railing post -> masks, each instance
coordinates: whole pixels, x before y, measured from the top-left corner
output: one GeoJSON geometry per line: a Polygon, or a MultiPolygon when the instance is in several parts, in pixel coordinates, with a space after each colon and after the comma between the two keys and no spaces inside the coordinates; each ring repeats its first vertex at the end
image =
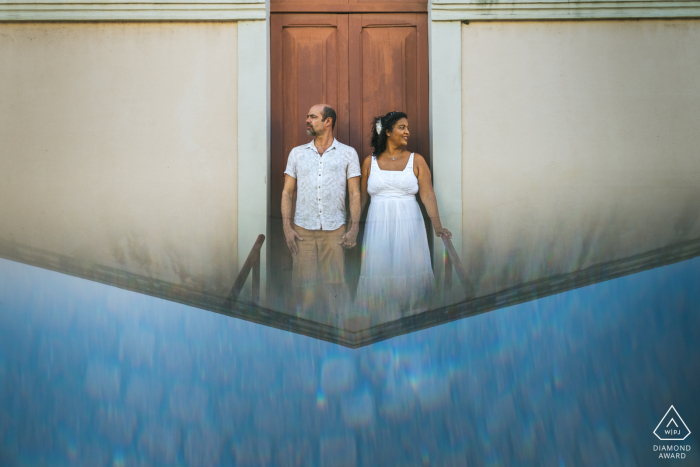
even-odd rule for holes
{"type": "Polygon", "coordinates": [[[445,284],[451,284],[452,268],[453,266],[463,288],[467,298],[472,298],[474,294],[474,288],[470,282],[467,279],[465,270],[457,253],[450,239],[444,236],[442,238],[445,247],[446,259],[445,263],[446,267],[445,274],[445,284]]]}
{"type": "Polygon", "coordinates": [[[260,234],[257,238],[230,291],[228,297],[225,302],[225,306],[230,307],[237,301],[238,297],[242,290],[248,276],[252,272],[252,301],[255,305],[259,303],[260,295],[260,251],[265,239],[265,235],[260,234]]]}
{"type": "Polygon", "coordinates": [[[444,263],[445,263],[444,280],[444,293],[447,294],[451,290],[452,284],[452,279],[453,265],[450,256],[446,250],[444,253],[445,258],[444,263]]]}
{"type": "Polygon", "coordinates": [[[253,304],[259,304],[260,296],[260,254],[259,250],[258,250],[252,270],[252,300],[253,304]]]}

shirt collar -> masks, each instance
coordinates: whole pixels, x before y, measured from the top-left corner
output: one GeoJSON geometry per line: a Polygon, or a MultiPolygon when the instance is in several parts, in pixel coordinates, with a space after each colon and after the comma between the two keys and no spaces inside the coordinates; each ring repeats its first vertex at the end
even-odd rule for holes
{"type": "MultiPolygon", "coordinates": [[[[318,151],[315,146],[315,139],[306,145],[306,147],[318,153],[318,151]]],[[[330,151],[332,149],[338,149],[337,146],[337,140],[334,138],[332,143],[330,147],[326,150],[326,152],[330,151]]]]}

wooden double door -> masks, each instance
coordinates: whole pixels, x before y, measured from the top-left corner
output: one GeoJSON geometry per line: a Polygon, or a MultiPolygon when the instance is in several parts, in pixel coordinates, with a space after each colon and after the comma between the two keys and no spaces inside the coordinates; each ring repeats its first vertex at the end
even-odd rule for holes
{"type": "MultiPolygon", "coordinates": [[[[427,13],[272,13],[271,18],[271,134],[270,226],[268,248],[268,282],[271,288],[268,298],[288,296],[291,277],[292,259],[284,241],[281,219],[281,196],[287,159],[292,148],[309,142],[311,138],[306,133],[305,119],[310,107],[318,103],[326,103],[336,108],[337,118],[334,135],[339,141],[355,148],[361,161],[371,153],[370,140],[374,117],[393,111],[404,111],[408,114],[411,134],[408,148],[430,159],[429,129],[427,13]]],[[[352,289],[359,273],[359,248],[348,251],[346,272],[352,289]]]]}

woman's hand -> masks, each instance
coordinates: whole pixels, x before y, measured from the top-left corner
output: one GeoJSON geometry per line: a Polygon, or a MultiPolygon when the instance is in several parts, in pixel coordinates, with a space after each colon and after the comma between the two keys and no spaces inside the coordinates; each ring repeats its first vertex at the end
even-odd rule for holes
{"type": "Polygon", "coordinates": [[[352,227],[343,235],[339,243],[342,247],[347,249],[352,248],[356,246],[356,240],[359,229],[359,227],[352,227]]]}
{"type": "Polygon", "coordinates": [[[436,236],[441,237],[445,236],[449,239],[453,238],[452,237],[452,233],[447,229],[443,227],[437,227],[439,228],[435,228],[435,232],[436,236]]]}

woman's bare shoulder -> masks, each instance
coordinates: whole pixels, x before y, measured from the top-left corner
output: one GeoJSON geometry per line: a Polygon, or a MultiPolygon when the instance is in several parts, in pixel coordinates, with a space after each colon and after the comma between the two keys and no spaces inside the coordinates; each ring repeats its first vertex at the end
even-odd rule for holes
{"type": "Polygon", "coordinates": [[[414,153],[414,168],[421,172],[425,170],[429,171],[430,170],[426,160],[425,159],[422,155],[418,153],[414,153]]]}
{"type": "Polygon", "coordinates": [[[362,162],[362,168],[363,170],[371,167],[372,157],[371,155],[367,155],[362,162]]]}
{"type": "Polygon", "coordinates": [[[414,153],[414,163],[418,165],[423,165],[427,166],[427,163],[425,159],[422,155],[418,153],[414,153]]]}

